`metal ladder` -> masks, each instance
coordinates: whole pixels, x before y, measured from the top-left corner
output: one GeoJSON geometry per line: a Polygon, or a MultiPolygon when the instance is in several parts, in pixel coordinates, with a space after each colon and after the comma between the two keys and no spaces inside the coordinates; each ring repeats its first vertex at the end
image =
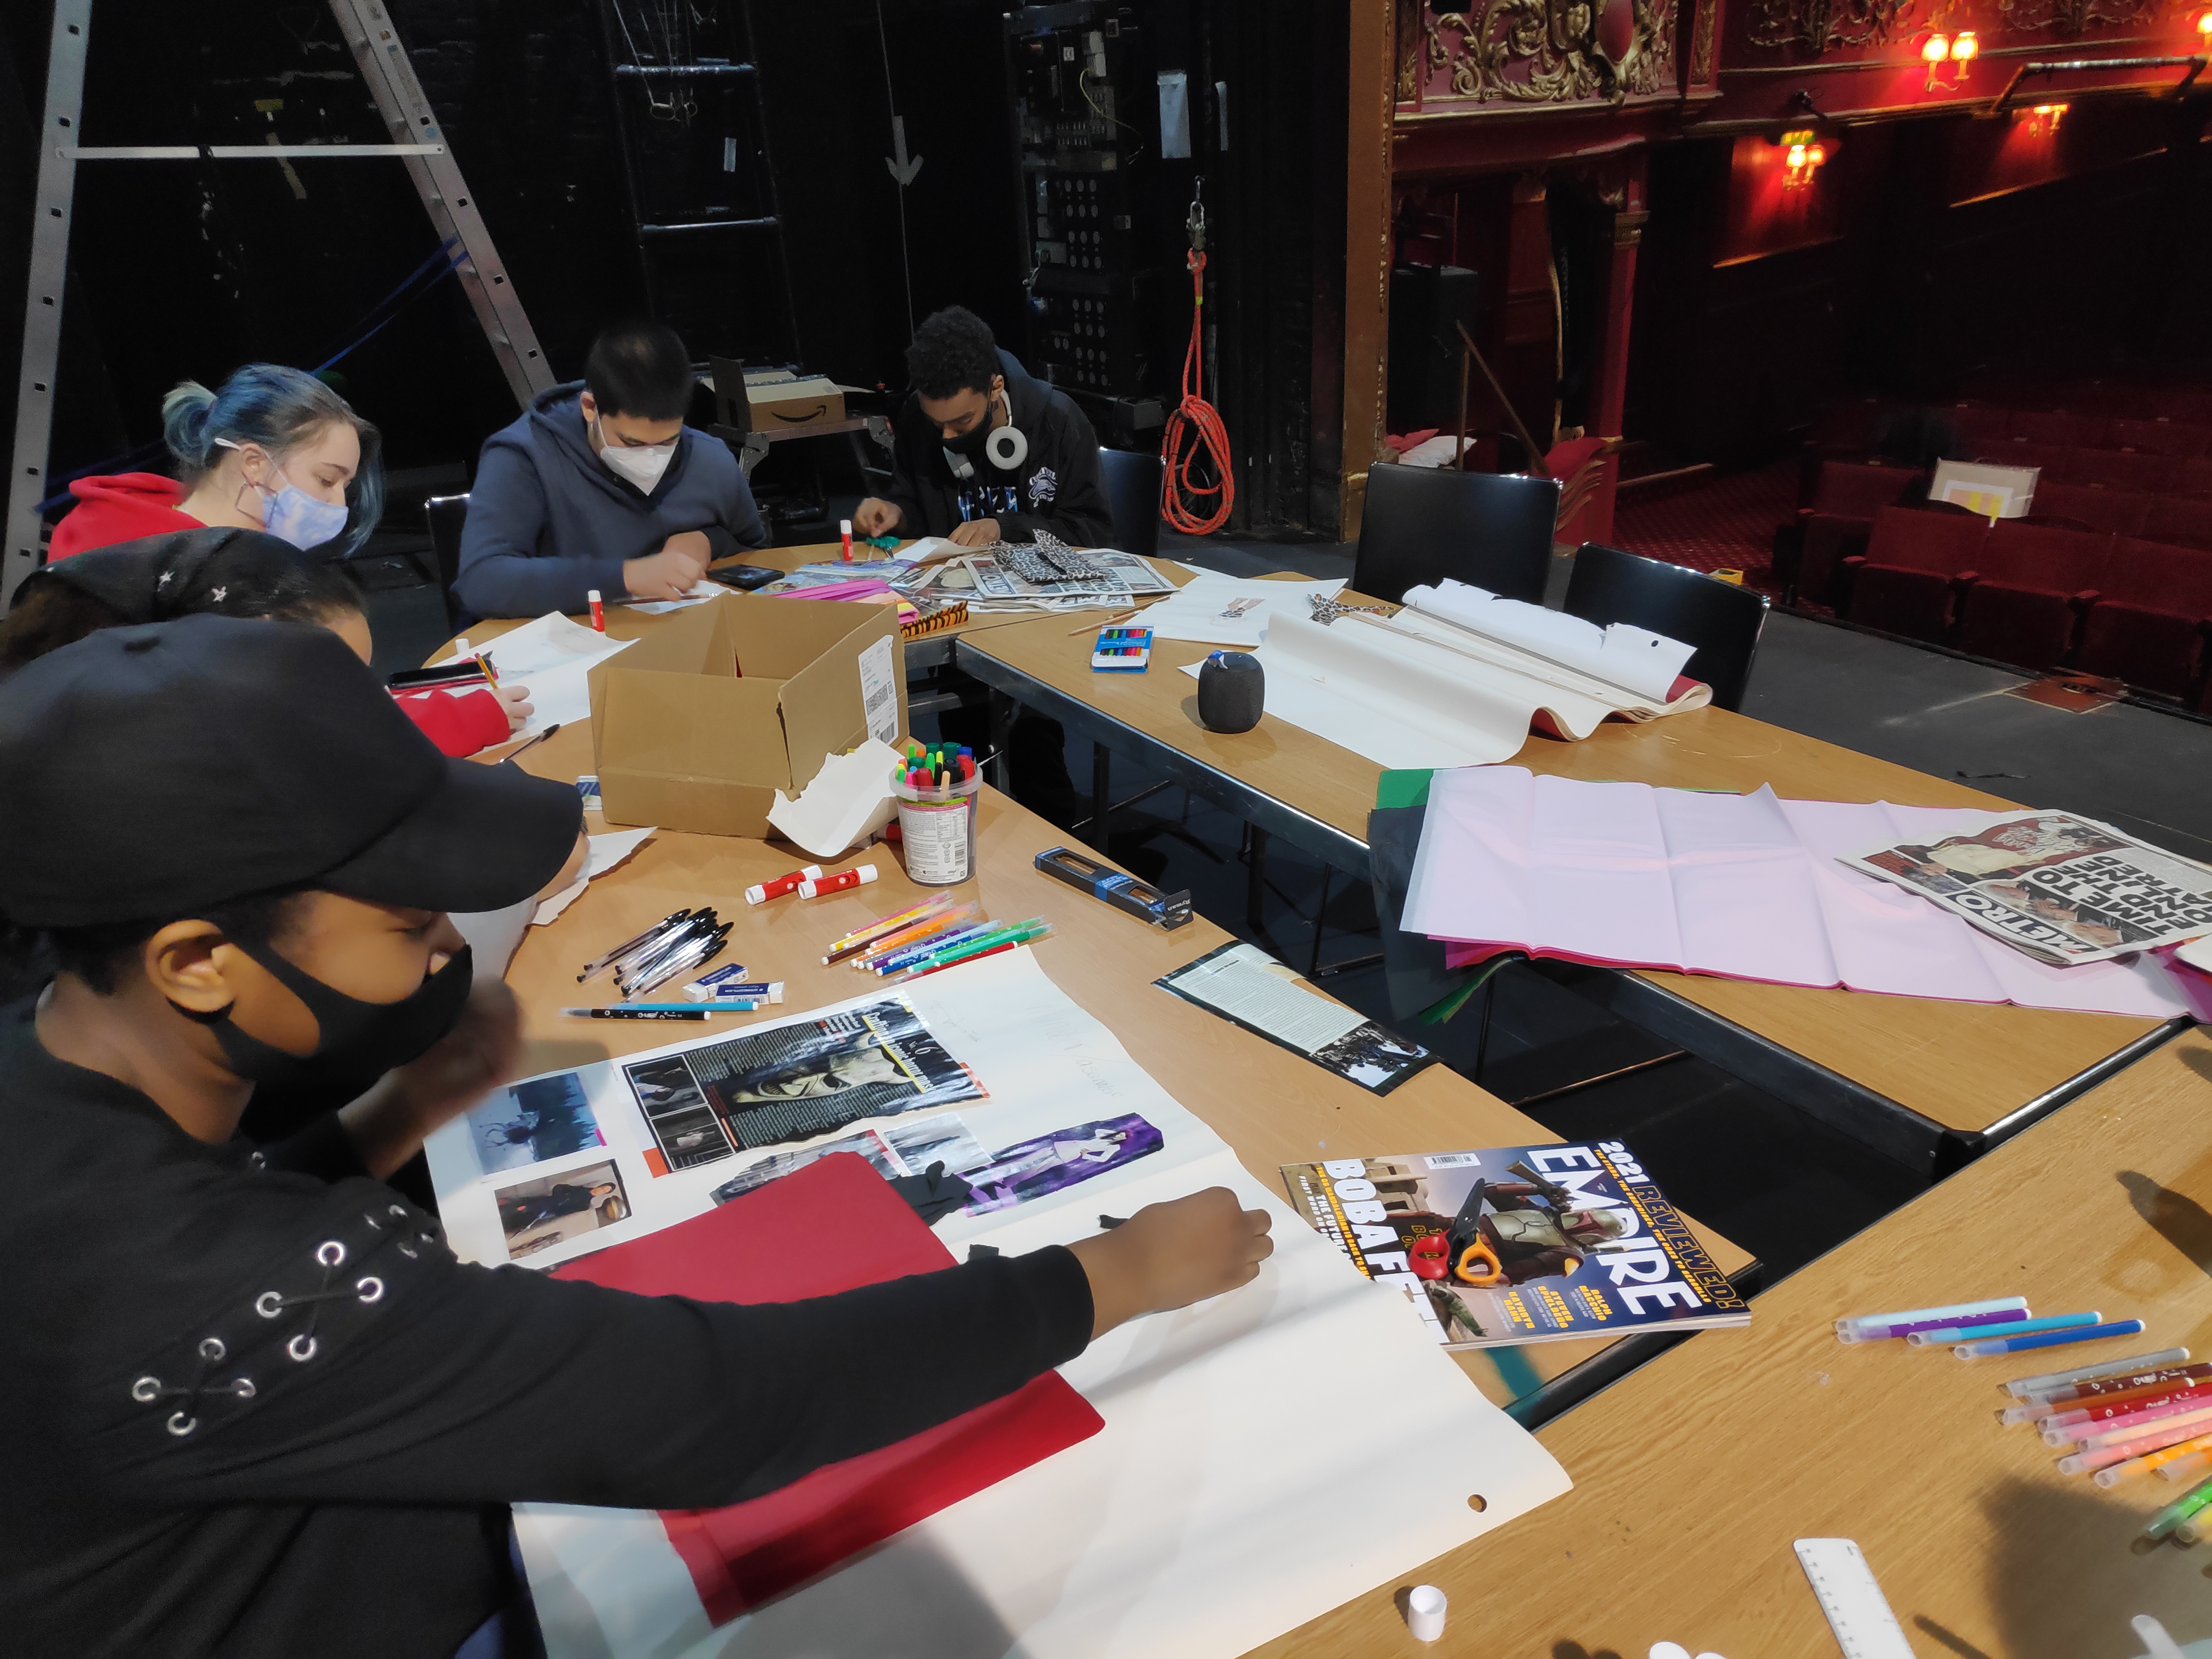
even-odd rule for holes
{"type": "MultiPolygon", "coordinates": [[[[611,75],[611,103],[648,314],[659,320],[666,315],[667,290],[655,256],[676,240],[755,234],[773,237],[782,326],[779,343],[794,362],[800,355],[786,233],[769,145],[767,118],[750,10],[746,0],[733,0],[732,9],[743,32],[744,60],[678,58],[673,40],[636,42],[622,10],[623,0],[599,0],[599,11],[611,75]],[[742,91],[750,129],[747,148],[755,202],[766,211],[744,217],[729,216],[709,206],[660,212],[641,183],[640,165],[646,142],[636,124],[641,100],[650,112],[655,87],[665,87],[672,106],[696,86],[724,87],[742,91]]],[[[739,143],[733,134],[725,139],[727,171],[739,143]]]]}
{"type": "Polygon", "coordinates": [[[398,157],[404,161],[437,234],[460,252],[457,273],[520,405],[556,383],[391,20],[379,0],[331,0],[331,9],[393,141],[390,144],[87,147],[77,144],[92,0],[57,0],[47,74],[4,545],[0,544],[0,614],[3,616],[17,586],[40,563],[40,500],[48,495],[47,468],[76,164],[90,161],[279,161],[398,157]]]}

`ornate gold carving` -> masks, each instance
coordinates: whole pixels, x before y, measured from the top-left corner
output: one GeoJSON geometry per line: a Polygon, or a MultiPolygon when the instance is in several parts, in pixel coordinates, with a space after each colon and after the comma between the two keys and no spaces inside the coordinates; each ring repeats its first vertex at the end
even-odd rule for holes
{"type": "Polygon", "coordinates": [[[1917,0],[1753,0],[1747,37],[1751,45],[1767,47],[1796,46],[1817,54],[1832,46],[1857,47],[1871,44],[1887,44],[1910,17],[1917,0]]]}
{"type": "Polygon", "coordinates": [[[1626,96],[1658,92],[1669,80],[1678,0],[1489,0],[1480,12],[1431,13],[1426,15],[1426,69],[1449,72],[1452,94],[1481,102],[1499,99],[1526,102],[1621,101],[1626,96]],[[1633,21],[1628,46],[1618,62],[1609,59],[1596,40],[1597,17],[1607,4],[1630,5],[1633,21]]]}
{"type": "Polygon", "coordinates": [[[1426,0],[1393,0],[1395,53],[1395,100],[1401,104],[1419,103],[1423,74],[1423,36],[1425,20],[1426,0]]]}
{"type": "Polygon", "coordinates": [[[2048,31],[2062,35],[2077,35],[2099,27],[2130,26],[2148,21],[2164,9],[2164,0],[1997,0],[2002,26],[2008,32],[2048,31]]]}
{"type": "Polygon", "coordinates": [[[1712,79],[1712,63],[1716,22],[1720,0],[1698,0],[1699,8],[1695,26],[1691,74],[1692,84],[1710,84],[1712,79]]]}

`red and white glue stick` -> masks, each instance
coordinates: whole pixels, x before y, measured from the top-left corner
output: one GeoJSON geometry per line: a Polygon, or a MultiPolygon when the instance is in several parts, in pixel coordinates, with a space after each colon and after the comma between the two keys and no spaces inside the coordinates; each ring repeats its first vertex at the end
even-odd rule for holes
{"type": "Polygon", "coordinates": [[[804,883],[821,878],[823,872],[820,866],[810,865],[766,883],[750,886],[744,891],[748,904],[756,905],[799,890],[804,883]]]}
{"type": "Polygon", "coordinates": [[[854,556],[853,528],[851,520],[841,520],[840,526],[842,558],[844,562],[851,562],[854,556]]]}
{"type": "Polygon", "coordinates": [[[878,868],[872,865],[864,865],[824,878],[805,880],[799,884],[798,892],[802,898],[811,898],[821,895],[844,890],[876,881],[878,878],[878,868]]]}
{"type": "Polygon", "coordinates": [[[600,590],[589,590],[587,593],[593,629],[602,634],[606,632],[605,613],[600,590]]]}

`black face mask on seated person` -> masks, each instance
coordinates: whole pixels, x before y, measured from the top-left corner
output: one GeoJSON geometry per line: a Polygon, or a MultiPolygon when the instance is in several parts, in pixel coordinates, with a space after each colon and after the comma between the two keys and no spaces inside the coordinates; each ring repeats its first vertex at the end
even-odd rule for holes
{"type": "Polygon", "coordinates": [[[972,461],[982,459],[994,427],[998,398],[986,393],[984,410],[969,431],[943,444],[948,452],[972,461]]]}
{"type": "Polygon", "coordinates": [[[209,1024],[234,1073],[266,1088],[320,1095],[323,1109],[334,1109],[357,1097],[386,1072],[417,1059],[455,1026],[467,1001],[472,981],[472,958],[465,945],[408,996],[391,1004],[371,1003],[347,995],[308,975],[265,945],[233,939],[232,943],[294,993],[314,1016],[319,1033],[317,1047],[308,1056],[293,1055],[249,1034],[234,1023],[228,1008],[211,1016],[191,1016],[209,1024]]]}

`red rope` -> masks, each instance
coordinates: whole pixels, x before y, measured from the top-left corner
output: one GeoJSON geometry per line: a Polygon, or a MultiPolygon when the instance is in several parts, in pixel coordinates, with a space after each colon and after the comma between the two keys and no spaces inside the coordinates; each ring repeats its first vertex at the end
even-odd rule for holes
{"type": "Polygon", "coordinates": [[[1183,368],[1182,403],[1166,422],[1162,447],[1165,465],[1161,512],[1167,522],[1179,532],[1202,536],[1218,529],[1230,517],[1235,497],[1228,434],[1217,410],[1202,398],[1202,319],[1204,254],[1193,250],[1186,260],[1194,281],[1193,329],[1183,368]],[[1209,460],[1216,483],[1204,485],[1193,476],[1193,467],[1203,459],[1209,460]],[[1206,517],[1200,514],[1209,497],[1219,497],[1206,517]],[[1188,453],[1182,453],[1188,438],[1188,453]]]}

